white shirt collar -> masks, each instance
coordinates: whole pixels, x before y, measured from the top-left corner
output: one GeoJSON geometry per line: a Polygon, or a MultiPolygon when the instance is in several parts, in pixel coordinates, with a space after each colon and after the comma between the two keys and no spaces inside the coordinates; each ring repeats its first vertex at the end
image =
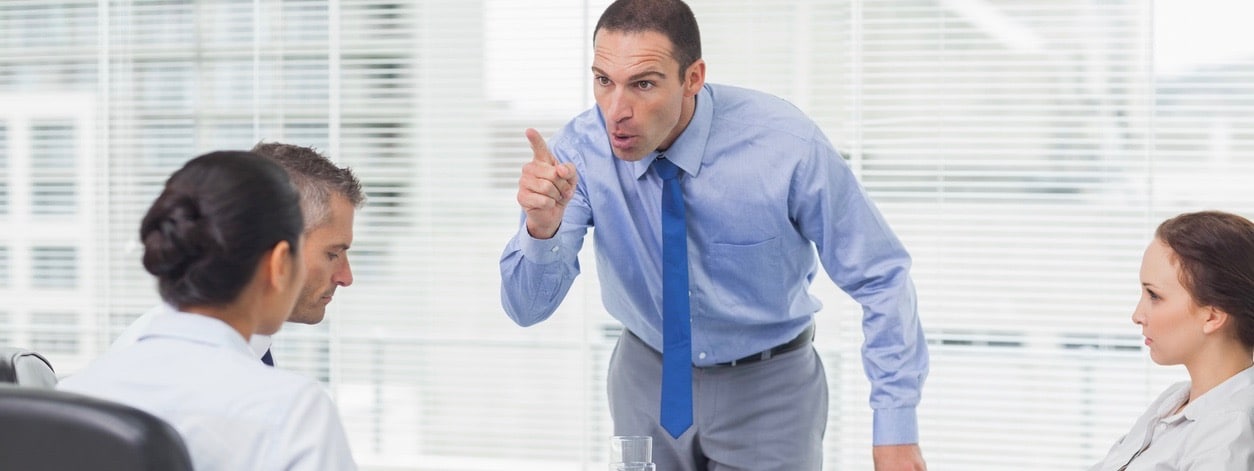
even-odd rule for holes
{"type": "MultiPolygon", "coordinates": [[[[1195,420],[1199,417],[1228,407],[1231,403],[1230,398],[1233,394],[1254,384],[1254,365],[1236,374],[1200,396],[1184,407],[1180,414],[1184,419],[1195,420]]],[[[1178,405],[1184,400],[1182,398],[1172,403],[1178,405]]],[[[1182,392],[1187,396],[1189,389],[1185,388],[1182,392]]],[[[1165,420],[1172,417],[1164,417],[1165,420]]]]}
{"type": "MultiPolygon", "coordinates": [[[[144,314],[137,323],[144,322],[139,327],[139,332],[137,337],[133,337],[134,341],[138,341],[148,330],[148,325],[152,322],[151,320],[166,314],[177,314],[181,313],[178,309],[164,302],[162,302],[152,308],[149,312],[144,314]]],[[[254,353],[254,358],[261,359],[272,346],[273,342],[273,338],[271,335],[253,334],[248,341],[248,345],[254,353]]]]}
{"type": "Polygon", "coordinates": [[[139,337],[140,342],[153,338],[174,338],[187,341],[221,347],[238,352],[253,359],[258,358],[256,354],[241,334],[221,320],[208,316],[199,314],[173,311],[165,315],[155,317],[139,337]]]}

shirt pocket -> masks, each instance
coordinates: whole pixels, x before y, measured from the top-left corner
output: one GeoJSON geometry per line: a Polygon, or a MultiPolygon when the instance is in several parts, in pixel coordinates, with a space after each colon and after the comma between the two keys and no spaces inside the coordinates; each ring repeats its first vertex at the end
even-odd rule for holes
{"type": "Polygon", "coordinates": [[[786,313],[790,277],[784,271],[786,254],[782,248],[779,236],[759,241],[744,243],[711,243],[705,260],[716,304],[730,310],[725,313],[736,317],[767,321],[777,320],[786,313]]]}

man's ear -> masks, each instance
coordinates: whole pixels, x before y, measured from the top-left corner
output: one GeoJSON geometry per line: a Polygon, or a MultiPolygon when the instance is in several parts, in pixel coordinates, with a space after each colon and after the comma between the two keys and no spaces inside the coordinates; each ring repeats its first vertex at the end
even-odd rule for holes
{"type": "Polygon", "coordinates": [[[704,85],[706,70],[706,65],[703,59],[696,59],[684,72],[684,93],[686,97],[696,96],[700,91],[704,85]]]}

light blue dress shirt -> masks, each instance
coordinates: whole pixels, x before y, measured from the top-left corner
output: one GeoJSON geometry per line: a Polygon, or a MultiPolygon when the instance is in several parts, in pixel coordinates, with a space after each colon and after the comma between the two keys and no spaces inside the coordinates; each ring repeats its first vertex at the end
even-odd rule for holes
{"type": "MultiPolygon", "coordinates": [[[[685,171],[681,178],[687,211],[693,363],[700,367],[731,361],[789,341],[808,325],[822,304],[807,291],[817,271],[816,255],[831,279],[863,306],[863,364],[872,386],[871,405],[875,413],[873,443],[877,445],[917,443],[916,409],[928,367],[927,350],[917,312],[915,290],[909,274],[911,259],[842,158],[813,121],[788,102],[766,94],[735,87],[707,84],[698,96],[695,114],[686,129],[663,155],[685,171]]],[[[533,325],[554,313],[580,271],[577,256],[589,228],[593,228],[602,298],[607,311],[650,346],[660,351],[662,343],[661,180],[649,167],[659,152],[632,163],[613,157],[601,112],[595,107],[575,118],[548,142],[558,161],[574,163],[580,178],[556,236],[542,241],[531,237],[523,225],[501,255],[502,301],[508,315],[521,326],[533,325]]]]}

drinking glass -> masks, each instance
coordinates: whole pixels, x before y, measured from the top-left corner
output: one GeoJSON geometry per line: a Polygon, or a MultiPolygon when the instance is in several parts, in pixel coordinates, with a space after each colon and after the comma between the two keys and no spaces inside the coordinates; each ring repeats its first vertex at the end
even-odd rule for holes
{"type": "Polygon", "coordinates": [[[611,463],[609,467],[610,471],[657,471],[654,463],[611,463]]]}
{"type": "Polygon", "coordinates": [[[611,471],[654,471],[655,467],[652,461],[652,436],[613,436],[610,440],[610,453],[609,462],[611,471]]]}

